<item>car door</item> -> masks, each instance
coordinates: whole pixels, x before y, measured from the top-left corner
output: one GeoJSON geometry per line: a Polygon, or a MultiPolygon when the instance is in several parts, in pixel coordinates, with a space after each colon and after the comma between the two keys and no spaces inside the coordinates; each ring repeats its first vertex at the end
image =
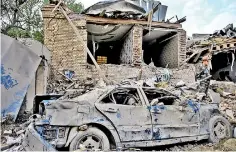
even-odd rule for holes
{"type": "Polygon", "coordinates": [[[168,92],[164,90],[153,88],[143,88],[141,92],[142,92],[147,103],[148,105],[149,103],[149,108],[151,113],[153,128],[153,139],[155,140],[166,139],[182,137],[194,136],[199,135],[199,108],[197,104],[196,104],[192,101],[187,101],[187,105],[185,106],[179,106],[178,103],[177,97],[176,97],[169,92],[168,92]],[[159,98],[159,99],[157,104],[153,105],[150,104],[153,100],[154,97],[159,98]],[[167,99],[165,100],[162,99],[167,99]]]}
{"type": "Polygon", "coordinates": [[[151,116],[146,104],[145,103],[143,98],[140,93],[140,91],[136,88],[130,88],[118,87],[120,88],[116,88],[110,92],[104,97],[97,102],[95,104],[98,110],[110,120],[116,129],[119,135],[122,142],[127,141],[145,141],[152,140],[152,131],[151,116]],[[131,90],[132,92],[136,92],[135,94],[138,100],[139,100],[139,104],[137,105],[128,105],[121,102],[125,101],[126,100],[121,98],[123,96],[127,95],[125,91],[123,90],[131,90]],[[116,95],[117,92],[121,97],[119,100],[116,95]],[[113,100],[114,98],[114,101],[110,101],[108,100],[113,100]]]}

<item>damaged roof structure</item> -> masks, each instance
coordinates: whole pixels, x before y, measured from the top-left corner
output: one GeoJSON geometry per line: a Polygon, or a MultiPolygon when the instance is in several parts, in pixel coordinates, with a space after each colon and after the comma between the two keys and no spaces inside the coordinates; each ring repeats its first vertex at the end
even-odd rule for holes
{"type": "Polygon", "coordinates": [[[187,50],[187,60],[185,60],[189,63],[193,63],[195,64],[200,62],[203,56],[208,55],[211,59],[211,64],[209,68],[211,69],[211,74],[213,75],[213,79],[218,80],[225,81],[229,81],[236,82],[236,61],[235,59],[236,55],[235,50],[236,52],[236,27],[233,27],[233,24],[230,24],[221,30],[216,31],[212,34],[193,34],[193,39],[188,41],[187,50]]]}
{"type": "Polygon", "coordinates": [[[64,16],[59,10],[52,11],[56,5],[46,5],[42,10],[44,20],[45,44],[52,52],[52,67],[54,76],[58,75],[58,72],[63,72],[63,69],[68,69],[74,71],[76,76],[83,78],[88,74],[89,75],[94,76],[93,72],[84,67],[89,64],[94,63],[86,52],[87,48],[91,53],[98,64],[123,64],[139,66],[143,63],[149,64],[153,61],[155,66],[162,67],[176,68],[185,60],[186,52],[186,33],[179,21],[175,21],[171,24],[170,19],[167,23],[165,17],[167,10],[167,6],[163,5],[157,1],[147,1],[127,0],[115,1],[109,1],[99,2],[84,10],[82,14],[76,14],[71,12],[67,12],[68,16],[79,32],[83,41],[86,46],[84,46],[78,40],[72,29],[64,16]]]}
{"type": "MultiPolygon", "coordinates": [[[[166,20],[167,6],[163,5],[158,1],[132,0],[110,0],[96,3],[79,14],[72,12],[60,1],[44,6],[42,10],[44,25],[45,44],[51,52],[49,85],[47,84],[47,94],[37,95],[32,102],[34,115],[30,117],[25,126],[30,125],[16,135],[26,132],[22,144],[25,150],[46,151],[67,150],[124,150],[135,147],[147,147],[208,139],[213,143],[225,138],[233,136],[230,122],[236,117],[236,108],[229,109],[224,105],[233,106],[232,100],[236,94],[234,83],[227,92],[224,90],[217,94],[219,83],[211,82],[210,90],[205,100],[197,90],[201,81],[195,82],[195,70],[192,65],[182,65],[188,62],[198,62],[205,51],[198,51],[198,46],[191,45],[192,53],[189,49],[186,53],[186,32],[182,27],[181,23],[185,21],[186,17],[173,21],[173,17],[166,20]],[[230,100],[223,103],[220,99],[221,95],[230,100]]],[[[214,52],[214,46],[221,44],[213,45],[211,40],[199,45],[202,50],[208,48],[207,52],[214,52]]],[[[232,35],[234,30],[230,26],[230,30],[223,30],[215,33],[219,36],[223,34],[232,35]]],[[[195,35],[200,43],[209,35],[195,35]]],[[[15,133],[19,129],[10,129],[15,133]]],[[[10,131],[4,131],[7,135],[10,131]]],[[[212,77],[208,76],[205,80],[212,77]]]]}

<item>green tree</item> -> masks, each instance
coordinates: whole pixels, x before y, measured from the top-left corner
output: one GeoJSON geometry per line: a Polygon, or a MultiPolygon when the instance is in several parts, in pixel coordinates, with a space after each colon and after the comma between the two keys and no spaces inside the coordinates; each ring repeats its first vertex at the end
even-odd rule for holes
{"type": "MultiPolygon", "coordinates": [[[[43,22],[41,10],[43,6],[44,5],[49,3],[49,0],[1,0],[1,33],[17,38],[32,38],[39,41],[43,43],[44,36],[43,33],[43,22]]],[[[78,3],[74,0],[64,0],[65,4],[73,11],[77,13],[78,13],[82,12],[83,8],[84,8],[82,4],[78,3]]]]}
{"type": "MultiPolygon", "coordinates": [[[[69,9],[76,13],[81,13],[84,9],[84,5],[80,2],[76,2],[76,0],[65,0],[63,1],[69,9]]],[[[45,0],[44,0],[44,4],[49,4],[49,2],[50,0],[45,0]]],[[[55,1],[57,0],[52,0],[50,1],[55,1]]]]}

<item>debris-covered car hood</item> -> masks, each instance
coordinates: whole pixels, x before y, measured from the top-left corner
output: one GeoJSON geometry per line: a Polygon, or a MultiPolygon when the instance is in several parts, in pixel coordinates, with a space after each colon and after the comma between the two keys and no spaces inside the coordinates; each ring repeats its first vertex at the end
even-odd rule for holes
{"type": "Polygon", "coordinates": [[[39,123],[54,125],[60,125],[64,126],[69,125],[78,125],[78,121],[79,123],[83,122],[79,119],[84,119],[84,121],[89,120],[89,118],[87,119],[85,118],[89,117],[88,113],[93,113],[95,108],[94,104],[99,98],[101,96],[107,92],[108,92],[114,88],[113,86],[109,86],[111,87],[101,88],[97,88],[82,95],[74,98],[72,99],[65,99],[61,98],[57,100],[44,100],[43,102],[45,109],[45,119],[41,120],[40,121],[39,123]]]}

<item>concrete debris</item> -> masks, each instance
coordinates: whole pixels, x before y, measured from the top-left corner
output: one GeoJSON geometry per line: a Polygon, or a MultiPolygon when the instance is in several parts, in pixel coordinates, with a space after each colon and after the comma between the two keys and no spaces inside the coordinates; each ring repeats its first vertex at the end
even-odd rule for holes
{"type": "Polygon", "coordinates": [[[12,134],[12,130],[5,130],[3,134],[4,135],[8,135],[12,134]]]}
{"type": "Polygon", "coordinates": [[[226,115],[232,119],[235,119],[234,115],[232,110],[228,109],[224,112],[226,112],[226,115]]]}
{"type": "Polygon", "coordinates": [[[221,98],[219,106],[219,108],[222,114],[224,114],[232,123],[236,123],[236,105],[235,107],[236,101],[236,84],[232,82],[213,81],[212,81],[211,80],[210,85],[211,89],[220,94],[221,98]]]}
{"type": "Polygon", "coordinates": [[[183,80],[179,81],[176,85],[176,87],[181,87],[185,85],[185,82],[183,80]]]}
{"type": "MultiPolygon", "coordinates": [[[[85,92],[91,88],[93,88],[97,82],[93,79],[90,77],[85,78],[87,79],[80,81],[75,79],[72,83],[70,80],[64,79],[58,80],[56,81],[50,80],[48,85],[47,88],[47,93],[49,94],[51,93],[65,95],[71,95],[76,94],[80,95],[80,94],[85,92]]],[[[101,79],[98,84],[100,85],[104,85],[105,84],[101,84],[101,80],[102,81],[101,79]]]]}
{"type": "MultiPolygon", "coordinates": [[[[186,54],[188,58],[185,61],[185,30],[180,31],[181,23],[185,21],[186,17],[179,19],[172,25],[169,20],[164,24],[167,7],[156,1],[125,0],[105,1],[97,3],[84,10],[83,15],[69,14],[62,1],[49,0],[56,5],[52,12],[49,8],[54,6],[45,7],[43,14],[44,18],[49,18],[43,23],[47,23],[56,9],[60,8],[58,13],[62,13],[60,17],[60,23],[53,35],[67,37],[61,30],[62,22],[69,23],[77,37],[69,38],[78,40],[78,46],[68,43],[73,51],[58,51],[53,47],[58,45],[54,38],[45,39],[48,45],[52,39],[55,45],[49,49],[53,52],[61,52],[52,55],[53,61],[51,67],[53,72],[47,85],[47,95],[36,95],[33,104],[33,115],[27,117],[27,121],[23,116],[15,123],[10,122],[7,113],[12,112],[15,120],[29,85],[23,88],[23,92],[17,92],[16,96],[20,95],[19,105],[4,109],[4,117],[1,130],[1,150],[12,151],[30,150],[35,151],[43,150],[48,151],[64,150],[66,148],[71,151],[85,151],[92,150],[99,151],[118,150],[141,151],[140,147],[158,146],[204,140],[208,139],[214,143],[205,145],[213,151],[216,147],[216,143],[223,139],[232,137],[232,125],[236,125],[236,83],[235,73],[236,67],[235,55],[236,45],[236,31],[232,24],[210,35],[197,35],[188,46],[186,54]],[[199,78],[196,75],[200,59],[206,55],[212,60],[203,72],[206,76],[199,78]],[[55,60],[58,54],[72,56],[75,50],[82,53],[71,60],[78,68],[71,66],[72,70],[61,66],[67,66],[71,64],[66,58],[59,58],[60,66],[56,66],[59,62],[55,60]],[[114,18],[102,20],[109,20],[115,23],[103,25],[97,16],[101,18],[114,18]],[[109,52],[122,52],[118,54],[100,56],[102,50],[109,52]],[[119,56],[113,64],[108,64],[114,56],[119,56]],[[149,27],[135,26],[139,22],[149,27]],[[123,44],[112,44],[121,39],[123,44]],[[212,76],[216,80],[221,80],[221,82],[209,80],[212,76]],[[173,52],[172,46],[178,48],[176,53],[173,52]],[[202,85],[205,80],[209,81],[206,86],[202,85]],[[208,88],[204,92],[200,91],[202,87],[208,88]],[[123,19],[130,19],[131,23],[123,19]],[[153,50],[161,47],[159,51],[153,50]],[[90,65],[90,59],[94,65],[90,65]],[[157,27],[151,26],[156,23],[157,27]],[[182,67],[178,66],[184,62],[182,67]],[[90,58],[87,59],[87,52],[90,58]],[[166,68],[156,68],[160,66],[166,68]],[[75,21],[76,17],[80,20],[75,21]],[[192,65],[186,63],[195,63],[192,65]],[[124,25],[120,24],[128,22],[124,25]]],[[[228,139],[221,143],[221,150],[235,150],[235,139],[228,139]]],[[[193,144],[182,146],[175,145],[171,150],[197,150],[193,144]]],[[[4,85],[7,90],[17,86],[20,81],[12,80],[9,85],[9,78],[4,85]]],[[[34,71],[41,60],[36,56],[34,68],[27,66],[26,73],[30,73],[28,70],[34,71]]],[[[6,65],[2,66],[1,73],[6,75],[6,65]]],[[[57,24],[59,20],[44,25],[57,24]]],[[[29,84],[29,80],[23,84],[29,84]]],[[[34,78],[31,73],[30,78],[34,78]]],[[[9,107],[9,103],[4,107],[9,107]]]]}
{"type": "Polygon", "coordinates": [[[236,69],[236,63],[235,59],[236,55],[235,51],[236,49],[236,32],[234,27],[233,29],[233,24],[230,24],[223,29],[213,33],[213,34],[204,35],[198,34],[193,35],[193,39],[189,40],[188,39],[187,51],[186,53],[187,57],[186,62],[195,64],[196,67],[199,66],[202,57],[207,55],[210,59],[209,69],[211,70],[211,74],[213,75],[213,79],[221,81],[229,81],[236,82],[236,77],[235,73],[236,69]],[[218,62],[221,61],[223,62],[218,62]]]}
{"type": "Polygon", "coordinates": [[[16,132],[16,135],[19,135],[24,133],[26,131],[24,130],[20,130],[16,132]]]}

